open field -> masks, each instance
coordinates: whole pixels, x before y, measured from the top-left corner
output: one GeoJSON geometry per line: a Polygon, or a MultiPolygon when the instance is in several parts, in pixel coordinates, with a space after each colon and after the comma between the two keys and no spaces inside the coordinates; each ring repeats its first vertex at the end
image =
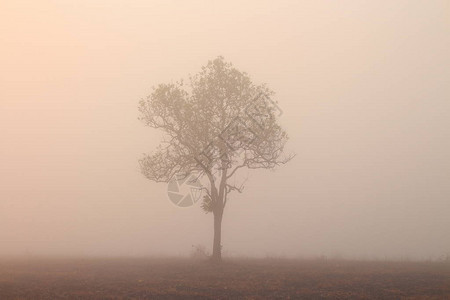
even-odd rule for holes
{"type": "Polygon", "coordinates": [[[228,259],[220,266],[213,266],[208,263],[179,258],[76,258],[66,259],[58,258],[42,259],[1,259],[0,264],[0,299],[172,299],[176,298],[231,299],[239,298],[250,299],[259,299],[263,298],[276,299],[296,298],[321,299],[450,299],[450,264],[446,262],[413,262],[310,260],[261,259],[228,259]]]}

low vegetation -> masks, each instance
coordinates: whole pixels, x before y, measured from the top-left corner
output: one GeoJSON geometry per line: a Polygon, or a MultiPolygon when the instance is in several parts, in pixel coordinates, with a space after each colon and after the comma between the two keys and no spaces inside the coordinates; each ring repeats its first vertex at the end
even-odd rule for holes
{"type": "MultiPolygon", "coordinates": [[[[53,259],[12,259],[0,261],[0,299],[166,299],[182,298],[187,299],[266,299],[309,298],[324,299],[450,299],[450,264],[444,261],[436,262],[349,261],[320,259],[316,260],[260,259],[227,259],[219,266],[214,266],[207,261],[179,258],[121,258],[53,259]]],[[[196,254],[201,255],[202,249],[196,254]]]]}

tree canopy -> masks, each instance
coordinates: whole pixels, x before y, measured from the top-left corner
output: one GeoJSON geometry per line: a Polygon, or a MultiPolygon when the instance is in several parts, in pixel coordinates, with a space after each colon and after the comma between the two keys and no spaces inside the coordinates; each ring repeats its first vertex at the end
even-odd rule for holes
{"type": "Polygon", "coordinates": [[[265,84],[257,85],[253,83],[248,74],[239,70],[220,56],[203,66],[199,73],[190,77],[186,84],[183,80],[174,83],[160,84],[153,88],[153,92],[139,103],[140,119],[147,126],[162,130],[165,134],[164,139],[156,151],[143,157],[140,161],[141,171],[148,179],[158,182],[167,182],[177,174],[187,175],[194,173],[206,178],[209,184],[203,189],[206,193],[202,207],[207,212],[212,211],[215,215],[222,215],[229,193],[233,191],[242,192],[243,185],[230,184],[230,179],[242,168],[256,169],[260,168],[271,169],[290,160],[293,156],[283,154],[288,137],[277,121],[282,112],[273,98],[274,94],[265,84]]]}

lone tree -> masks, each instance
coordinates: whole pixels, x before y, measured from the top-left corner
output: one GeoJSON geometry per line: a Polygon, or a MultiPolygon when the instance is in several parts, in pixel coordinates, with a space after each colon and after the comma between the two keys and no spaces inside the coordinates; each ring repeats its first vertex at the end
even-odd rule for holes
{"type": "Polygon", "coordinates": [[[139,103],[140,120],[150,127],[163,130],[166,138],[152,155],[145,155],[140,160],[141,171],[149,179],[156,182],[169,182],[173,176],[190,176],[194,174],[207,183],[201,188],[205,193],[201,207],[207,212],[212,212],[214,217],[214,235],[212,261],[221,262],[221,226],[224,209],[231,192],[243,192],[243,183],[235,185],[235,176],[241,168],[256,169],[260,168],[271,169],[292,159],[292,155],[286,156],[282,154],[288,137],[277,121],[281,111],[272,99],[274,93],[265,85],[254,85],[247,73],[238,70],[220,56],[206,64],[198,74],[190,77],[188,85],[180,82],[159,85],[153,88],[153,93],[139,103]]]}

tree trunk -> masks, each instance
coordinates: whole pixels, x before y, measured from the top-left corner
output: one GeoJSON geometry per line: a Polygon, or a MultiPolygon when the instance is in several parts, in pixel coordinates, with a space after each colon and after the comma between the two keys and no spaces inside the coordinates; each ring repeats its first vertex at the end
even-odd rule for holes
{"type": "Polygon", "coordinates": [[[221,253],[222,248],[221,241],[221,228],[223,212],[223,209],[218,209],[213,211],[214,219],[214,232],[213,247],[213,251],[211,259],[213,262],[220,263],[222,258],[221,253]]]}

